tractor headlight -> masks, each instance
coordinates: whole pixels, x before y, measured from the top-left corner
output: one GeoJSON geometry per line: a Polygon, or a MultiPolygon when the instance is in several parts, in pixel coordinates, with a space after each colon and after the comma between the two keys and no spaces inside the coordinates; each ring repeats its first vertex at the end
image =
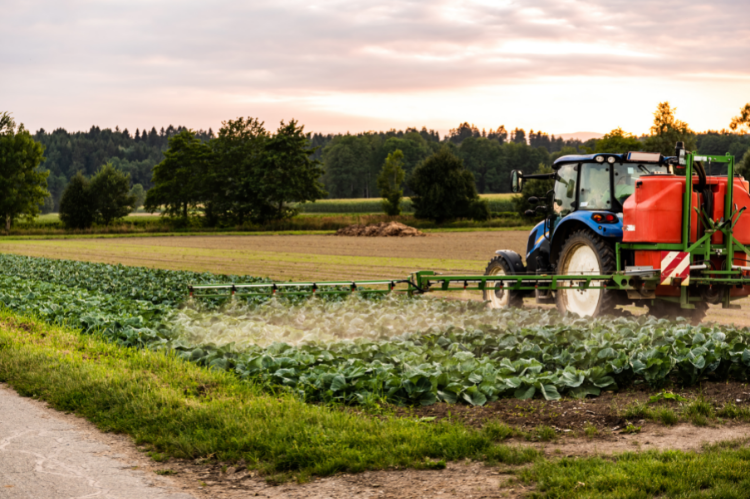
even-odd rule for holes
{"type": "Polygon", "coordinates": [[[595,159],[597,162],[602,163],[604,162],[604,157],[602,156],[596,156],[595,159]]]}
{"type": "Polygon", "coordinates": [[[611,164],[614,164],[616,159],[614,156],[611,156],[607,158],[607,162],[611,164]]]}

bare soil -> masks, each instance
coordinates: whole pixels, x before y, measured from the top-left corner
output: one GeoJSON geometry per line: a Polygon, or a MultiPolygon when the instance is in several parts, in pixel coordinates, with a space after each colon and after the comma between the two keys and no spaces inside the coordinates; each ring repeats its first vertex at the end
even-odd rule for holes
{"type": "MultiPolygon", "coordinates": [[[[648,426],[663,426],[651,422],[639,420],[628,421],[620,415],[628,406],[647,402],[658,390],[651,389],[644,385],[634,387],[616,392],[605,391],[598,397],[592,397],[580,400],[564,398],[559,401],[504,399],[479,407],[460,404],[451,405],[442,403],[424,407],[406,408],[395,408],[396,415],[420,418],[434,418],[436,422],[445,419],[462,422],[470,426],[481,427],[488,422],[501,422],[526,431],[542,426],[548,426],[563,434],[582,435],[585,427],[593,426],[602,434],[615,432],[622,429],[629,423],[648,426]]],[[[731,401],[741,407],[750,405],[750,384],[732,381],[724,382],[706,382],[689,388],[670,387],[669,390],[689,400],[702,396],[718,410],[731,401]]],[[[661,401],[653,405],[675,407],[680,403],[672,401],[661,401]]]]}

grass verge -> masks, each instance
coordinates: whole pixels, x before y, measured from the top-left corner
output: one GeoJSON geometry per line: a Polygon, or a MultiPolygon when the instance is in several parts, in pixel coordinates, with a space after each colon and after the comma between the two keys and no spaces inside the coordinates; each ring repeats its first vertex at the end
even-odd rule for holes
{"type": "Polygon", "coordinates": [[[750,449],[746,447],[746,441],[742,440],[707,447],[700,453],[676,451],[627,453],[608,458],[585,458],[573,459],[565,458],[555,461],[539,460],[531,467],[520,470],[519,478],[522,482],[535,484],[536,490],[528,497],[537,498],[654,498],[746,498],[750,489],[750,449]]]}
{"type": "Polygon", "coordinates": [[[309,476],[395,467],[432,468],[444,466],[445,461],[468,458],[511,464],[528,463],[540,457],[540,452],[530,448],[498,444],[511,433],[497,429],[475,430],[456,423],[426,423],[411,419],[362,415],[339,408],[307,405],[288,394],[270,394],[225,372],[210,371],[179,359],[167,353],[117,347],[100,339],[0,310],[0,381],[7,383],[22,395],[47,401],[54,408],[83,416],[105,431],[127,434],[160,458],[213,458],[220,461],[245,460],[249,466],[267,474],[305,479],[309,476]]]}

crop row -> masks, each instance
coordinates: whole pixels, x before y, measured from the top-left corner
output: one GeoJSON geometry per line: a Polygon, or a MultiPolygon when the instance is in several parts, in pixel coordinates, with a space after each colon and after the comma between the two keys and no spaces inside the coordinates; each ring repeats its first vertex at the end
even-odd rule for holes
{"type": "Polygon", "coordinates": [[[714,325],[698,327],[649,317],[588,320],[558,316],[555,311],[524,310],[488,311],[479,304],[401,297],[366,303],[351,300],[337,305],[317,298],[303,305],[278,302],[233,304],[230,308],[183,303],[188,283],[233,282],[237,277],[0,255],[0,304],[18,312],[34,314],[51,323],[65,324],[127,346],[172,350],[185,359],[213,368],[233,371],[240,377],[271,387],[291,390],[310,401],[365,403],[376,401],[426,405],[441,401],[480,405],[504,397],[557,399],[562,395],[585,396],[637,382],[657,386],[672,382],[689,385],[705,379],[747,379],[750,374],[750,334],[747,329],[714,325]],[[273,331],[268,341],[227,341],[229,329],[222,325],[230,319],[241,326],[235,333],[250,324],[261,332],[273,331]],[[189,335],[181,316],[189,313],[207,320],[193,320],[189,335]],[[326,336],[321,329],[332,329],[335,323],[342,330],[326,336]],[[328,322],[323,321],[324,314],[333,314],[328,322]]]}

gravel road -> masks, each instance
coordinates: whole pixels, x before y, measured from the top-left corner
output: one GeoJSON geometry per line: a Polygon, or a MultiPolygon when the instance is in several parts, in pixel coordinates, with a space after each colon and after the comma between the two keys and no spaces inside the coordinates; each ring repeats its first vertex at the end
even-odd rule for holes
{"type": "Polygon", "coordinates": [[[194,499],[192,495],[177,490],[170,479],[140,470],[142,460],[122,448],[117,436],[102,436],[95,430],[75,421],[76,418],[51,410],[38,401],[21,397],[5,385],[0,384],[0,498],[17,499],[25,498],[42,499],[81,499],[85,498],[120,499],[194,499]]]}

